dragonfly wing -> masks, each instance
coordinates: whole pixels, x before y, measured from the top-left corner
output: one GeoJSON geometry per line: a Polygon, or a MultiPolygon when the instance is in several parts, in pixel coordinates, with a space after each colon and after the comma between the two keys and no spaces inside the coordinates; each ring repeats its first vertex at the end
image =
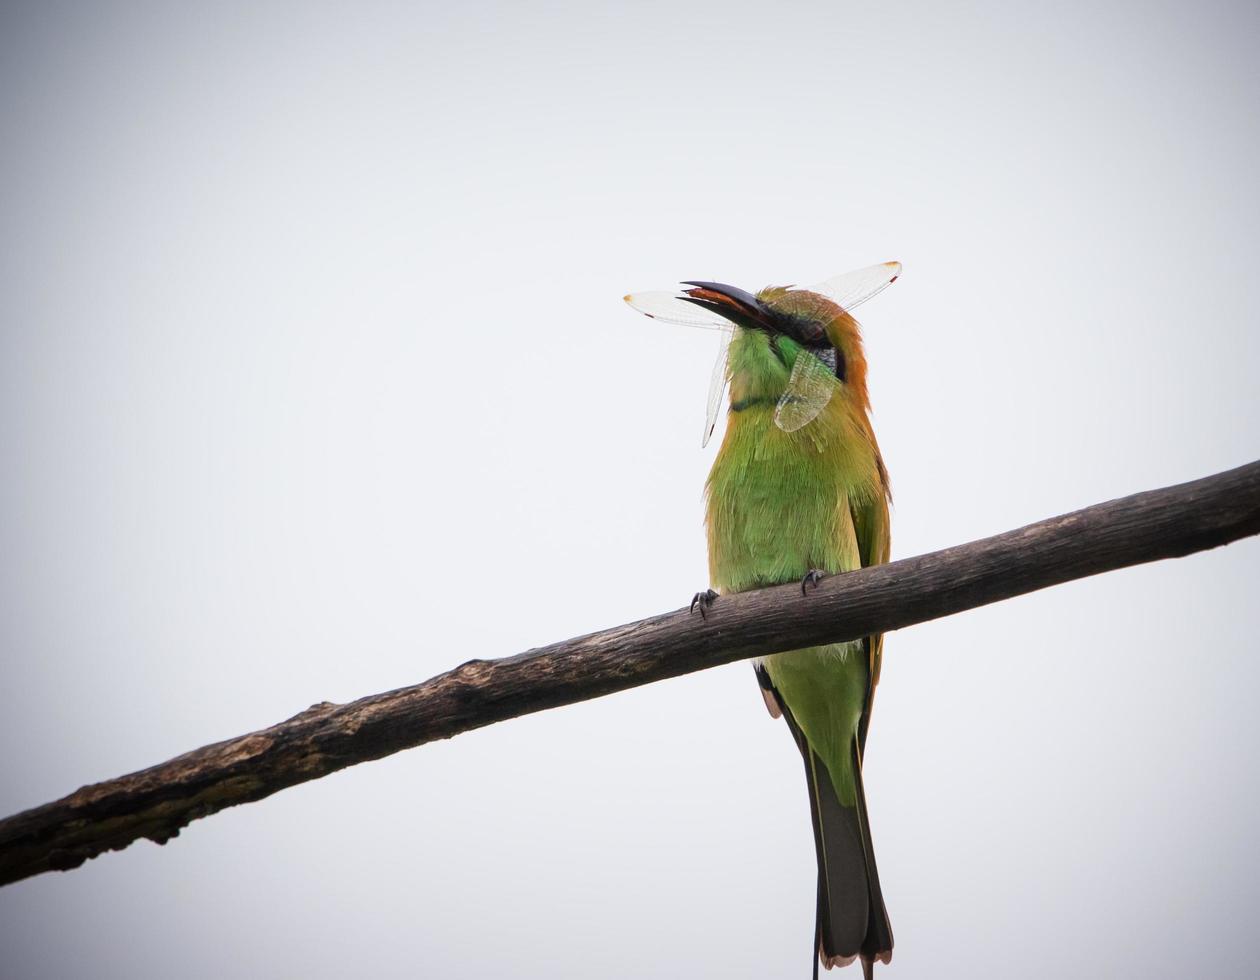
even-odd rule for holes
{"type": "MultiPolygon", "coordinates": [[[[773,421],[780,429],[789,433],[797,431],[815,419],[823,410],[839,387],[840,383],[834,373],[835,363],[828,365],[826,355],[821,359],[803,348],[798,352],[788,384],[776,407],[773,421]]],[[[825,352],[834,358],[834,352],[825,352]]]]}
{"type": "Polygon", "coordinates": [[[727,354],[732,334],[728,330],[720,335],[718,354],[713,369],[708,395],[707,411],[701,448],[706,447],[713,434],[717,419],[729,380],[727,361],[727,354]]]}
{"type": "Polygon", "coordinates": [[[875,265],[836,276],[816,285],[809,287],[809,291],[819,293],[831,299],[848,312],[875,296],[899,277],[902,268],[900,263],[894,261],[875,265]]]}
{"type": "Polygon", "coordinates": [[[645,291],[626,295],[623,300],[637,311],[649,317],[671,323],[694,327],[723,330],[729,332],[733,329],[732,323],[718,315],[710,312],[683,299],[678,293],[666,291],[645,291]]]}

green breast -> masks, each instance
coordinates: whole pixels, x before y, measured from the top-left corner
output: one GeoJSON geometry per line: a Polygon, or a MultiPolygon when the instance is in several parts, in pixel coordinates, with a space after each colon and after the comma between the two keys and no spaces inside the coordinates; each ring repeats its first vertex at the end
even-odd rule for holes
{"type": "Polygon", "coordinates": [[[801,579],[812,568],[830,571],[852,570],[860,565],[845,487],[838,484],[836,467],[830,458],[778,429],[773,422],[773,406],[755,406],[731,415],[727,436],[708,479],[707,519],[710,542],[710,570],[713,587],[730,592],[801,579]]]}

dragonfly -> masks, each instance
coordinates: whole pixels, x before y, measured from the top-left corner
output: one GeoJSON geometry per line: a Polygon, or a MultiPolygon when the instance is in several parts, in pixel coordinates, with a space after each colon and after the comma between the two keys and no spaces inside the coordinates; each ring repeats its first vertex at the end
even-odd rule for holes
{"type": "MultiPolygon", "coordinates": [[[[716,283],[687,280],[674,290],[643,291],[626,295],[623,300],[637,311],[651,318],[690,327],[719,331],[719,348],[709,387],[702,448],[710,442],[729,381],[727,362],[728,347],[736,325],[707,307],[705,296],[716,283]]],[[[776,405],[774,421],[781,430],[793,432],[805,426],[820,414],[840,384],[835,374],[835,351],[830,349],[813,352],[803,349],[798,355],[786,389],[776,405]]],[[[807,291],[825,296],[848,313],[879,293],[898,278],[902,268],[900,262],[890,261],[841,274],[809,287],[807,291]]]]}

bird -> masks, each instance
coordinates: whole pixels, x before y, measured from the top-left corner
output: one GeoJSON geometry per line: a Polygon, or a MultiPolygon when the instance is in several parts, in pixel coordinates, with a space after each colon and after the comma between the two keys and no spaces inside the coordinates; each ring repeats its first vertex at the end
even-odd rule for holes
{"type": "MultiPolygon", "coordinates": [[[[863,342],[851,309],[897,279],[901,265],[891,261],[846,274],[812,288],[768,287],[754,293],[718,282],[692,279],[673,292],[629,294],[625,300],[651,317],[692,325],[725,328],[704,437],[709,438],[723,390],[729,386],[727,427],[706,483],[706,518],[710,587],[694,596],[691,609],[709,618],[721,595],[796,581],[804,593],[826,576],[888,562],[890,554],[889,477],[872,428],[863,342]]],[[[882,660],[883,636],[777,653],[754,660],[755,675],[771,717],[784,719],[804,762],[818,870],[812,973],[860,961],[865,978],[872,977],[875,963],[890,963],[894,941],[876,867],[862,773],[872,706],[882,660]]]]}

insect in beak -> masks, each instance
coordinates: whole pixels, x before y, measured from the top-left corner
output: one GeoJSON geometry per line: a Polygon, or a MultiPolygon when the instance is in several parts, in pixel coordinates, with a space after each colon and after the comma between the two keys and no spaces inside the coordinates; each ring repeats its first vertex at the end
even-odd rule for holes
{"type": "Polygon", "coordinates": [[[685,281],[683,285],[694,287],[683,291],[680,299],[717,314],[737,325],[749,329],[774,330],[772,314],[755,296],[740,288],[720,283],[705,281],[685,281]]]}

